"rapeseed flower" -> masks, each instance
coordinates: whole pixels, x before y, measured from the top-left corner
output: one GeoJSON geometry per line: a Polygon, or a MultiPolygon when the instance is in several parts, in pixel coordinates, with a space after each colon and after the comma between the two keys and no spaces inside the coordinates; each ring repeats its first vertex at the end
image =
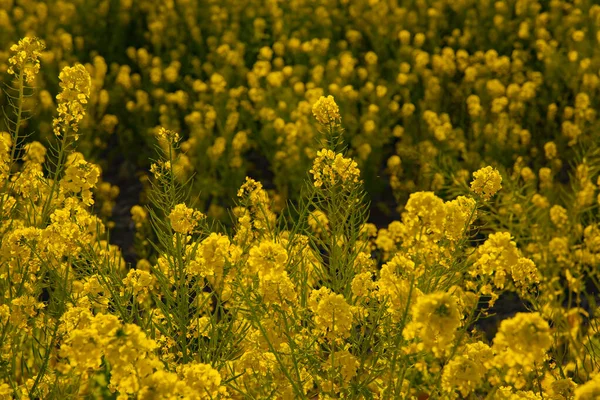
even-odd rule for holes
{"type": "Polygon", "coordinates": [[[471,190],[475,193],[481,196],[484,200],[488,200],[502,188],[501,184],[502,178],[498,171],[492,167],[488,166],[473,173],[474,180],[471,183],[471,190]]]}
{"type": "Polygon", "coordinates": [[[326,97],[322,96],[313,104],[312,109],[313,114],[319,123],[325,126],[338,126],[341,122],[341,118],[339,108],[334,99],[333,96],[330,95],[326,97]]]}

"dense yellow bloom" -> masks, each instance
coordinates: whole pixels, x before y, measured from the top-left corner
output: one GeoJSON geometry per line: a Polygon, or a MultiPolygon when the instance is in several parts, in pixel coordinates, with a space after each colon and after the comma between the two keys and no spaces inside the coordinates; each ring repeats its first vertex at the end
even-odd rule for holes
{"type": "Polygon", "coordinates": [[[563,207],[559,205],[555,205],[550,208],[549,215],[550,213],[550,219],[554,225],[558,228],[562,228],[566,226],[569,222],[569,218],[567,210],[563,207]]]}
{"type": "Polygon", "coordinates": [[[480,385],[487,372],[487,367],[484,365],[493,358],[493,352],[491,348],[482,342],[467,344],[457,356],[444,366],[442,377],[442,388],[447,392],[453,393],[458,390],[464,398],[466,397],[480,385]]]}
{"type": "Polygon", "coordinates": [[[408,324],[403,333],[406,339],[420,338],[426,350],[431,350],[436,356],[440,356],[448,350],[447,346],[451,343],[454,338],[455,332],[460,325],[460,317],[456,300],[451,294],[442,292],[419,296],[414,304],[411,308],[412,321],[408,324]]]}
{"type": "Polygon", "coordinates": [[[127,277],[123,279],[123,283],[125,287],[132,291],[133,295],[137,297],[138,302],[143,303],[153,289],[157,279],[147,271],[137,269],[133,269],[128,272],[127,277]]]}
{"type": "Polygon", "coordinates": [[[89,310],[79,307],[72,307],[61,318],[64,323],[63,328],[67,336],[60,348],[60,353],[61,357],[68,359],[68,365],[82,373],[89,369],[94,369],[100,366],[105,347],[111,340],[121,325],[117,317],[110,315],[100,314],[94,317],[89,310]]]}
{"type": "Polygon", "coordinates": [[[1,383],[0,386],[0,400],[11,400],[14,398],[13,394],[14,392],[10,385],[7,383],[1,383]]]}
{"type": "Polygon", "coordinates": [[[493,80],[489,80],[486,84],[486,88],[488,93],[492,98],[496,98],[500,97],[504,95],[506,90],[505,86],[497,79],[491,79],[493,80]]]}
{"type": "Polygon", "coordinates": [[[473,173],[474,180],[471,183],[471,189],[477,194],[481,196],[486,200],[488,200],[501,189],[502,178],[498,171],[490,166],[488,166],[473,173]]]}
{"type": "Polygon", "coordinates": [[[12,146],[12,140],[10,134],[7,132],[0,132],[0,185],[3,185],[5,181],[9,179],[9,173],[10,153],[12,146]]]}
{"type": "Polygon", "coordinates": [[[335,391],[336,382],[339,382],[338,373],[341,378],[342,383],[342,387],[346,387],[351,380],[357,375],[357,368],[359,367],[359,363],[356,357],[347,350],[340,350],[342,351],[337,351],[331,354],[325,363],[323,364],[322,369],[335,377],[331,382],[324,382],[323,387],[328,391],[335,391]]]}
{"type": "Polygon", "coordinates": [[[23,158],[24,162],[30,162],[40,164],[44,163],[45,158],[47,151],[45,147],[39,142],[35,141],[28,143],[24,146],[25,154],[23,158]]]}
{"type": "Polygon", "coordinates": [[[226,394],[226,390],[224,386],[221,385],[221,377],[218,371],[207,364],[199,363],[193,362],[195,363],[186,364],[181,367],[180,373],[182,377],[182,381],[191,389],[190,399],[213,399],[218,398],[218,396],[226,394]]]}
{"type": "Polygon", "coordinates": [[[413,261],[403,255],[397,254],[387,263],[382,266],[380,273],[380,277],[377,283],[378,290],[377,295],[383,300],[387,301],[388,311],[394,320],[400,320],[405,312],[408,303],[413,301],[421,295],[421,291],[415,287],[411,287],[411,275],[417,277],[421,275],[423,271],[421,267],[416,265],[413,261]]]}
{"type": "Polygon", "coordinates": [[[314,314],[314,320],[316,333],[331,341],[349,337],[353,321],[353,312],[351,307],[346,301],[343,295],[334,293],[329,289],[324,287],[320,289],[312,291],[308,302],[309,307],[314,314]]]}
{"type": "Polygon", "coordinates": [[[557,148],[555,143],[553,142],[549,142],[544,145],[544,150],[546,158],[550,160],[554,159],[557,155],[557,148]]]}
{"type": "Polygon", "coordinates": [[[447,239],[456,241],[464,237],[465,232],[468,228],[467,224],[475,220],[477,215],[476,210],[476,203],[474,199],[464,196],[460,196],[454,200],[444,203],[446,218],[444,232],[447,239]]]}
{"type": "Polygon", "coordinates": [[[186,267],[186,272],[192,276],[211,277],[215,283],[219,282],[223,276],[223,270],[227,261],[235,261],[236,246],[231,245],[229,237],[219,234],[213,232],[200,243],[196,249],[195,254],[195,258],[191,259],[186,267]]]}
{"type": "Polygon", "coordinates": [[[495,399],[500,400],[543,400],[542,396],[531,391],[515,390],[509,386],[501,386],[495,394],[495,399]]]}
{"type": "MultiPolygon", "coordinates": [[[[430,1],[341,0],[336,1],[120,1],[116,13],[111,2],[0,0],[0,35],[8,45],[0,53],[5,80],[15,82],[3,97],[8,132],[0,132],[0,366],[0,398],[114,397],[120,400],[227,398],[272,398],[391,398],[452,400],[459,398],[580,400],[600,397],[598,367],[592,354],[597,344],[596,313],[585,300],[600,263],[598,132],[600,6],[593,1],[478,0],[430,1]],[[110,244],[104,225],[127,229],[118,206],[109,221],[117,189],[102,179],[100,165],[109,169],[108,182],[146,160],[157,137],[162,156],[141,179],[141,205],[172,184],[198,177],[189,191],[218,228],[212,233],[201,212],[174,201],[167,210],[162,201],[131,209],[136,238],[125,254],[136,268],[128,268],[116,246],[110,244]],[[503,321],[491,347],[478,341],[498,328],[482,320],[498,297],[512,292],[538,312],[503,321]],[[109,51],[88,13],[117,31],[133,33],[132,47],[109,51]],[[52,113],[56,67],[73,66],[79,56],[85,64],[62,70],[54,125],[41,120],[52,113]],[[104,158],[88,162],[73,147],[79,129],[87,133],[79,151],[104,158]],[[509,183],[491,166],[474,172],[471,195],[460,192],[470,183],[469,172],[488,164],[511,174],[509,183]],[[7,51],[20,32],[42,36],[51,47],[45,52],[39,40],[27,37],[7,51]],[[23,137],[34,132],[40,140],[56,135],[58,146],[46,147],[23,137]],[[265,186],[247,177],[235,199],[226,199],[247,174],[263,178],[265,186]],[[312,188],[300,190],[307,170],[312,188]],[[150,223],[149,214],[163,216],[164,223],[150,223]],[[484,204],[502,188],[497,204],[484,204]],[[344,221],[338,211],[358,211],[344,221]],[[118,167],[122,155],[135,157],[118,167]],[[143,29],[127,30],[133,20],[143,29]],[[373,224],[358,221],[368,214],[373,224]]],[[[122,194],[137,195],[134,185],[122,194]]]]}
{"type": "Polygon", "coordinates": [[[262,273],[259,277],[259,292],[265,305],[269,306],[275,304],[286,307],[286,303],[296,303],[297,298],[295,285],[291,280],[286,271],[278,270],[271,270],[262,273]]]}
{"type": "Polygon", "coordinates": [[[238,190],[237,196],[244,201],[244,207],[239,207],[233,211],[238,218],[239,225],[236,239],[249,238],[249,234],[257,234],[267,228],[273,227],[276,219],[275,215],[271,210],[271,202],[268,193],[263,188],[262,184],[247,176],[244,183],[238,190]]]}
{"type": "Polygon", "coordinates": [[[199,221],[200,220],[205,217],[201,212],[187,207],[185,204],[177,204],[173,209],[169,215],[169,219],[172,227],[175,232],[183,234],[190,234],[196,227],[199,221]]]}
{"type": "Polygon", "coordinates": [[[65,201],[62,207],[55,210],[50,216],[50,224],[43,232],[43,237],[47,238],[47,250],[58,256],[63,256],[68,254],[73,255],[78,253],[82,247],[89,243],[93,243],[93,239],[99,234],[104,233],[105,227],[97,217],[93,216],[87,208],[82,206],[82,203],[74,197],[69,197],[65,201]]]}
{"type": "MultiPolygon", "coordinates": [[[[61,93],[57,95],[58,107],[57,105],[58,117],[53,120],[53,126],[55,135],[67,134],[69,129],[76,133],[79,131],[79,123],[85,115],[85,107],[88,101],[90,95],[91,81],[90,75],[83,65],[78,64],[73,67],[65,67],[61,72],[59,76],[60,81],[59,85],[62,89],[61,93]]],[[[75,134],[75,140],[79,136],[75,134]]]]}
{"type": "Polygon", "coordinates": [[[542,363],[546,356],[546,352],[551,346],[553,342],[549,324],[537,313],[517,313],[513,318],[502,321],[499,329],[494,339],[493,347],[497,354],[495,360],[498,364],[514,367],[518,365],[531,367],[536,363],[542,363]]]}
{"type": "Polygon", "coordinates": [[[575,389],[575,395],[574,400],[591,400],[600,398],[600,379],[599,375],[595,375],[597,376],[593,379],[580,386],[575,389]]]}
{"type": "Polygon", "coordinates": [[[61,181],[61,186],[66,190],[76,194],[81,193],[83,204],[90,205],[94,204],[91,190],[95,188],[100,175],[100,170],[97,165],[89,163],[82,159],[75,159],[67,165],[64,176],[61,181]]]}
{"type": "Polygon", "coordinates": [[[105,132],[111,134],[115,133],[114,132],[116,127],[119,123],[118,117],[116,115],[106,114],[106,116],[105,114],[100,122],[100,125],[105,132]]]}
{"type": "Polygon", "coordinates": [[[280,244],[269,240],[265,241],[262,241],[259,245],[252,248],[249,253],[248,264],[251,268],[251,272],[257,272],[259,275],[268,273],[272,271],[283,271],[288,257],[286,249],[280,244]]]}
{"type": "Polygon", "coordinates": [[[153,356],[153,352],[159,346],[156,342],[146,336],[139,326],[132,324],[124,324],[113,335],[109,336],[108,344],[104,347],[104,356],[111,366],[111,375],[109,388],[119,391],[122,394],[133,394],[139,391],[144,385],[144,381],[150,377],[156,370],[162,369],[162,363],[153,356]]]}
{"type": "Polygon", "coordinates": [[[314,177],[314,183],[315,187],[322,187],[327,188],[339,185],[349,190],[355,184],[359,182],[360,172],[355,161],[348,158],[344,158],[342,154],[336,154],[331,150],[323,149],[317,152],[317,156],[314,161],[312,169],[310,171],[314,177]]]}
{"type": "Polygon", "coordinates": [[[577,388],[577,384],[573,380],[572,378],[562,378],[559,376],[555,376],[554,371],[547,371],[542,382],[542,387],[544,388],[545,396],[547,395],[549,398],[559,400],[568,399],[572,399],[575,393],[575,389],[577,388]]]}
{"type": "Polygon", "coordinates": [[[341,117],[339,112],[339,108],[334,99],[333,96],[330,95],[326,97],[322,96],[313,104],[312,109],[313,114],[317,120],[320,124],[328,126],[333,126],[341,124],[341,117]]]}
{"type": "Polygon", "coordinates": [[[416,236],[421,234],[426,235],[433,235],[434,240],[438,240],[443,233],[447,210],[442,199],[438,197],[432,192],[417,192],[411,194],[405,208],[406,212],[403,216],[403,221],[412,228],[411,232],[416,236]]]}
{"type": "Polygon", "coordinates": [[[549,202],[547,198],[536,193],[537,194],[534,194],[531,200],[532,204],[533,204],[541,209],[548,208],[549,206],[549,202]]]}
{"type": "Polygon", "coordinates": [[[367,296],[376,288],[376,284],[372,278],[373,274],[371,272],[367,271],[358,274],[353,278],[351,286],[353,295],[359,297],[367,296]]]}
{"type": "Polygon", "coordinates": [[[10,307],[11,312],[10,316],[11,324],[19,329],[25,330],[27,332],[31,333],[31,327],[27,325],[27,320],[36,316],[40,310],[44,309],[45,304],[37,301],[33,296],[27,295],[23,295],[12,299],[10,307]]]}
{"type": "Polygon", "coordinates": [[[511,276],[513,280],[514,285],[522,290],[524,290],[534,283],[539,282],[539,273],[533,261],[521,256],[521,254],[517,248],[515,243],[508,232],[498,232],[490,235],[484,244],[478,247],[474,255],[476,259],[470,273],[473,277],[485,275],[494,276],[493,282],[496,287],[501,289],[505,288],[507,276],[511,276]]]}
{"type": "Polygon", "coordinates": [[[7,71],[10,75],[16,75],[18,71],[23,72],[26,83],[32,83],[39,72],[40,68],[40,63],[39,58],[45,46],[40,40],[34,37],[26,37],[18,41],[18,44],[11,46],[10,50],[15,54],[8,59],[10,66],[7,71]]]}

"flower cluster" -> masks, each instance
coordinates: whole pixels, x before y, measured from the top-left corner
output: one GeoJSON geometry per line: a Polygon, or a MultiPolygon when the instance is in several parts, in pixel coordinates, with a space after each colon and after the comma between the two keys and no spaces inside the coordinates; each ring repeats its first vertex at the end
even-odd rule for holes
{"type": "Polygon", "coordinates": [[[91,189],[95,189],[100,175],[100,170],[98,166],[90,163],[78,157],[73,157],[73,159],[67,161],[67,166],[63,177],[61,180],[61,185],[65,190],[76,194],[81,193],[83,204],[90,205],[94,204],[91,189]]]}
{"type": "Polygon", "coordinates": [[[341,154],[337,154],[333,151],[328,149],[323,149],[317,152],[317,156],[314,161],[312,169],[310,171],[314,178],[314,186],[319,187],[330,188],[336,186],[340,186],[345,189],[349,190],[355,184],[359,182],[360,172],[357,167],[357,163],[351,159],[345,157],[341,154]]]}
{"type": "Polygon", "coordinates": [[[312,108],[312,112],[315,117],[319,123],[325,126],[335,126],[340,124],[341,118],[338,105],[335,102],[335,101],[332,95],[326,97],[322,96],[313,104],[312,108]]]}
{"type": "Polygon", "coordinates": [[[334,341],[342,338],[346,338],[350,335],[350,331],[353,321],[353,313],[352,308],[346,301],[343,295],[334,293],[329,289],[324,287],[318,290],[314,290],[310,295],[309,306],[314,315],[315,328],[319,335],[331,341],[334,341]]]}
{"type": "Polygon", "coordinates": [[[62,90],[56,97],[58,104],[57,110],[58,116],[53,122],[54,132],[56,136],[66,135],[71,131],[75,133],[75,140],[78,136],[79,124],[85,115],[85,106],[88,102],[91,88],[91,80],[90,75],[83,65],[79,64],[72,67],[65,67],[61,72],[59,76],[60,81],[59,85],[62,90]]]}
{"type": "Polygon", "coordinates": [[[209,1],[134,1],[0,0],[0,67],[4,84],[5,121],[0,131],[0,366],[0,398],[209,398],[538,399],[565,400],[597,398],[600,386],[598,303],[600,299],[600,152],[598,109],[600,105],[600,6],[592,1],[347,0],[336,2],[237,0],[209,1]],[[98,40],[109,31],[112,40],[98,40]]]}
{"type": "Polygon", "coordinates": [[[449,349],[448,344],[452,342],[456,331],[460,324],[460,317],[456,300],[450,293],[432,293],[427,295],[419,296],[411,309],[412,318],[412,322],[405,328],[404,335],[406,339],[421,338],[423,346],[429,349],[435,354],[439,356],[449,349]]]}
{"type": "Polygon", "coordinates": [[[500,190],[502,186],[501,187],[502,178],[498,171],[489,166],[488,166],[473,173],[474,180],[471,183],[471,190],[475,193],[481,196],[484,200],[488,200],[500,190]]]}
{"type": "Polygon", "coordinates": [[[24,75],[25,82],[32,84],[40,69],[40,56],[45,47],[43,43],[38,38],[32,37],[26,37],[18,41],[18,44],[13,45],[10,49],[14,54],[8,61],[10,65],[7,72],[12,75],[16,75],[18,71],[24,75]]]}
{"type": "Polygon", "coordinates": [[[183,234],[188,234],[192,233],[198,224],[201,219],[205,217],[200,211],[189,208],[184,204],[177,204],[170,213],[168,217],[172,228],[175,232],[183,234]]]}

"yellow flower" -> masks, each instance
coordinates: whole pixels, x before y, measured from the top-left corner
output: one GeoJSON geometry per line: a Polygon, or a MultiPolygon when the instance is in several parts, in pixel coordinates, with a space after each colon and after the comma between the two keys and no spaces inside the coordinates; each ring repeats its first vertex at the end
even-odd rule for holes
{"type": "Polygon", "coordinates": [[[334,293],[325,286],[317,290],[313,290],[308,301],[309,308],[313,311],[315,326],[317,333],[330,340],[334,340],[349,337],[352,326],[353,318],[353,314],[351,306],[347,303],[343,295],[334,293]]]}
{"type": "Polygon", "coordinates": [[[417,266],[413,261],[401,255],[397,254],[392,260],[382,266],[380,273],[380,277],[377,283],[377,294],[380,299],[386,301],[388,307],[387,310],[391,315],[394,320],[400,320],[405,312],[407,304],[417,298],[423,293],[416,287],[411,287],[412,276],[417,277],[422,275],[423,269],[421,266],[417,266]]]}
{"type": "Polygon", "coordinates": [[[483,197],[483,199],[488,200],[501,189],[502,178],[498,171],[490,166],[488,166],[473,173],[474,179],[471,183],[471,189],[477,194],[483,197]]]}
{"type": "Polygon", "coordinates": [[[175,232],[184,234],[188,234],[192,232],[197,225],[198,221],[205,216],[199,211],[189,208],[183,203],[175,206],[169,215],[169,219],[171,223],[171,226],[175,232]]]}
{"type": "Polygon", "coordinates": [[[61,346],[59,352],[60,356],[67,359],[69,367],[74,368],[80,372],[84,372],[88,369],[94,369],[100,366],[105,347],[111,340],[121,325],[117,317],[112,315],[102,314],[93,316],[89,310],[81,307],[70,307],[61,318],[61,330],[65,332],[66,337],[61,346]]]}
{"type": "Polygon", "coordinates": [[[568,399],[572,399],[575,394],[575,390],[578,385],[570,378],[560,378],[560,376],[555,376],[549,370],[545,376],[542,382],[542,386],[548,394],[549,398],[559,400],[568,399]]]}
{"type": "Polygon", "coordinates": [[[360,171],[357,166],[356,162],[348,158],[344,158],[342,154],[336,154],[331,150],[323,149],[317,152],[317,156],[313,163],[313,167],[309,172],[314,175],[314,187],[330,187],[338,184],[347,189],[351,189],[352,185],[359,182],[360,171]]]}
{"type": "Polygon", "coordinates": [[[466,398],[471,392],[475,390],[482,381],[487,371],[485,363],[493,358],[492,348],[481,342],[471,344],[467,344],[463,350],[444,367],[442,375],[442,388],[447,392],[453,393],[457,390],[466,398]]]}
{"type": "MultiPolygon", "coordinates": [[[[73,67],[65,67],[61,72],[59,76],[60,81],[59,85],[62,89],[61,93],[57,95],[58,104],[57,108],[59,116],[53,120],[53,128],[56,136],[60,136],[62,129],[62,134],[66,134],[69,127],[73,132],[78,132],[79,127],[79,123],[85,115],[85,106],[87,103],[90,95],[91,81],[90,75],[83,65],[78,64],[73,67]]],[[[75,135],[76,141],[79,135],[75,135]]]]}
{"type": "Polygon", "coordinates": [[[312,109],[313,114],[317,120],[320,124],[328,126],[333,126],[341,124],[341,117],[339,112],[339,108],[334,99],[330,94],[328,97],[321,96],[313,106],[312,109]]]}
{"type": "Polygon", "coordinates": [[[44,162],[47,150],[40,142],[34,141],[29,143],[24,146],[25,152],[23,159],[24,161],[29,162],[40,164],[44,162]]]}
{"type": "Polygon", "coordinates": [[[582,385],[578,386],[575,390],[575,400],[594,400],[600,398],[600,376],[596,375],[595,379],[589,381],[582,385]]]}
{"type": "Polygon", "coordinates": [[[519,365],[525,367],[533,367],[535,363],[542,363],[546,356],[546,352],[551,346],[553,341],[548,322],[543,319],[539,313],[517,313],[513,318],[502,321],[493,342],[493,347],[497,354],[495,361],[496,364],[505,365],[512,367],[519,365]]]}
{"type": "Polygon", "coordinates": [[[225,91],[227,84],[225,78],[221,75],[217,73],[213,73],[210,78],[210,86],[214,92],[215,94],[220,93],[225,91]]]}
{"type": "Polygon", "coordinates": [[[15,397],[13,397],[14,393],[13,390],[9,384],[5,383],[1,383],[0,386],[0,400],[11,400],[15,397]]]}
{"type": "Polygon", "coordinates": [[[455,332],[460,325],[460,315],[458,309],[456,298],[449,293],[440,292],[419,296],[411,309],[412,320],[405,330],[404,334],[407,339],[411,339],[416,337],[420,338],[425,346],[429,348],[436,356],[440,356],[446,352],[448,346],[454,338],[455,332]]]}
{"type": "Polygon", "coordinates": [[[485,275],[494,276],[493,283],[496,288],[504,289],[507,275],[511,276],[516,287],[521,290],[525,290],[534,283],[539,281],[539,273],[534,263],[529,259],[521,256],[520,252],[508,232],[497,232],[490,235],[484,244],[478,247],[474,255],[476,259],[470,272],[471,276],[476,277],[485,275]]]}
{"type": "Polygon", "coordinates": [[[151,164],[150,171],[154,176],[157,180],[163,179],[167,176],[169,176],[167,174],[171,172],[171,166],[172,168],[170,161],[165,161],[159,160],[154,163],[151,164]]]}
{"type": "Polygon", "coordinates": [[[262,242],[257,246],[253,247],[250,251],[248,260],[248,264],[251,268],[251,272],[256,272],[260,275],[268,273],[272,271],[283,271],[288,258],[287,251],[281,244],[267,240],[262,242]]]}
{"type": "Polygon", "coordinates": [[[179,142],[180,138],[179,134],[173,131],[160,127],[156,133],[157,140],[167,143],[171,144],[179,142]]]}
{"type": "Polygon", "coordinates": [[[0,132],[0,185],[3,185],[5,181],[9,178],[10,172],[10,161],[11,156],[10,155],[12,147],[12,140],[10,134],[7,132],[0,132]]]}
{"type": "Polygon", "coordinates": [[[320,210],[313,210],[309,215],[308,220],[308,224],[313,232],[317,234],[320,234],[329,230],[329,221],[326,214],[320,210]]]}
{"type": "Polygon", "coordinates": [[[76,159],[69,163],[66,169],[65,174],[61,181],[61,185],[64,189],[74,193],[81,193],[82,198],[82,202],[88,206],[94,204],[91,189],[95,188],[100,175],[100,169],[96,164],[89,163],[82,159],[76,159]]]}
{"type": "Polygon", "coordinates": [[[219,234],[213,232],[198,245],[194,259],[190,260],[186,268],[187,273],[194,276],[213,277],[219,282],[223,275],[223,269],[226,262],[232,258],[231,253],[234,248],[230,243],[229,237],[219,234]]]}
{"type": "Polygon", "coordinates": [[[259,275],[259,292],[265,305],[269,306],[273,304],[284,306],[288,303],[296,303],[297,297],[294,285],[286,271],[276,270],[270,270],[259,275]]]}
{"type": "Polygon", "coordinates": [[[566,226],[569,222],[569,218],[567,210],[563,207],[559,205],[555,205],[551,207],[549,212],[551,221],[558,228],[562,228],[566,226]]]}
{"type": "Polygon", "coordinates": [[[445,230],[445,236],[450,240],[456,241],[462,238],[466,229],[468,229],[467,223],[476,219],[475,199],[463,196],[460,196],[454,200],[444,203],[444,207],[446,211],[445,230]]]}
{"type": "Polygon", "coordinates": [[[181,371],[182,379],[191,390],[192,388],[193,397],[189,398],[206,399],[214,399],[226,392],[225,387],[221,385],[221,377],[218,371],[207,364],[193,362],[182,366],[181,371]]]}
{"type": "MultiPolygon", "coordinates": [[[[372,273],[368,271],[357,274],[353,279],[351,285],[352,292],[354,296],[359,297],[368,296],[376,287],[376,285],[372,278],[372,273]]],[[[359,254],[364,254],[363,252],[359,254]]]]}
{"type": "Polygon", "coordinates": [[[142,207],[138,205],[134,205],[131,209],[130,211],[132,218],[132,219],[135,224],[136,229],[140,229],[142,226],[145,220],[147,219],[148,215],[147,211],[142,207]]]}
{"type": "Polygon", "coordinates": [[[422,227],[424,234],[433,234],[436,239],[442,234],[447,211],[443,201],[432,192],[417,192],[410,195],[405,207],[406,212],[403,217],[403,221],[412,228],[415,235],[420,235],[422,227]]]}
{"type": "Polygon", "coordinates": [[[134,296],[136,296],[138,302],[143,303],[148,296],[149,292],[153,289],[156,280],[154,276],[149,273],[149,272],[137,269],[133,269],[128,272],[127,277],[123,279],[123,283],[125,287],[132,291],[134,296]]]}
{"type": "Polygon", "coordinates": [[[15,54],[9,58],[9,63],[8,74],[14,75],[18,74],[15,70],[23,72],[26,83],[32,83],[40,69],[40,63],[39,58],[45,46],[40,40],[34,37],[25,37],[18,42],[18,44],[11,46],[10,50],[15,54]]]}
{"type": "MultiPolygon", "coordinates": [[[[326,362],[322,366],[323,370],[331,374],[331,373],[340,374],[343,387],[346,387],[349,382],[356,376],[358,368],[360,364],[355,356],[351,354],[348,350],[340,350],[332,353],[326,362]]],[[[328,382],[324,382],[326,387],[332,384],[328,382]]],[[[339,378],[334,380],[338,382],[339,378]]]]}

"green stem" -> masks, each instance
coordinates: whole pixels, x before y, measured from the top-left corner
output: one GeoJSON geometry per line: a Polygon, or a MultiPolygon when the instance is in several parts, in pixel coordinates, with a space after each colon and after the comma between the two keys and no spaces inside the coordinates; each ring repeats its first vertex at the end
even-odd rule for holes
{"type": "MultiPolygon", "coordinates": [[[[19,72],[18,83],[19,92],[18,101],[18,105],[15,113],[17,118],[15,123],[14,130],[10,130],[10,119],[6,116],[6,124],[7,128],[11,134],[12,141],[11,146],[11,155],[9,161],[8,174],[12,169],[15,161],[15,157],[17,148],[20,127],[22,122],[23,102],[23,97],[24,93],[23,86],[23,79],[24,73],[22,70],[19,72]]],[[[7,179],[4,184],[2,190],[3,193],[6,192],[6,187],[10,184],[11,180],[7,179]]],[[[2,196],[0,199],[0,210],[4,208],[4,203],[6,196],[2,196]]]]}
{"type": "Polygon", "coordinates": [[[23,102],[24,91],[23,84],[23,77],[24,73],[22,69],[19,74],[18,83],[19,92],[18,101],[18,106],[16,110],[16,115],[17,119],[15,123],[14,131],[12,132],[13,140],[11,152],[11,167],[14,162],[18,140],[18,136],[20,128],[22,122],[23,102]]]}
{"type": "Polygon", "coordinates": [[[52,177],[53,182],[47,198],[44,204],[41,215],[41,220],[40,222],[43,228],[46,224],[49,216],[50,209],[54,194],[58,187],[58,178],[63,169],[63,164],[65,160],[66,149],[68,144],[67,142],[68,132],[65,127],[62,139],[60,142],[58,157],[56,168],[52,177]]]}
{"type": "Polygon", "coordinates": [[[32,387],[30,391],[29,390],[30,395],[35,395],[35,390],[39,384],[42,378],[45,374],[50,357],[56,347],[58,340],[58,331],[60,324],[60,316],[62,314],[66,300],[67,285],[69,280],[69,271],[71,263],[70,262],[66,264],[65,271],[65,277],[64,279],[65,285],[63,293],[62,306],[56,319],[55,325],[51,337],[50,344],[47,348],[44,357],[40,370],[32,387]]]}

